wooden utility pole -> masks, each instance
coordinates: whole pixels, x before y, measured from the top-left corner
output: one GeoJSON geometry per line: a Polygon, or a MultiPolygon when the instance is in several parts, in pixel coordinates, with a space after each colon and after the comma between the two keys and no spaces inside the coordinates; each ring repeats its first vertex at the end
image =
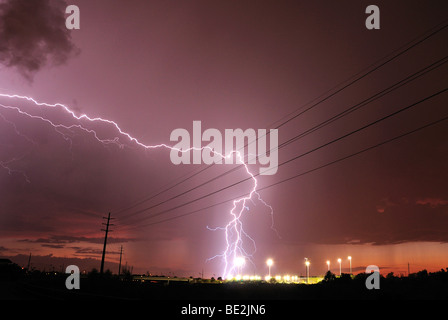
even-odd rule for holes
{"type": "Polygon", "coordinates": [[[120,252],[119,266],[118,271],[118,275],[119,277],[121,272],[121,268],[122,254],[123,248],[121,245],[120,252]]]}
{"type": "Polygon", "coordinates": [[[103,274],[104,268],[104,263],[106,250],[107,238],[109,230],[109,226],[111,226],[114,224],[110,224],[110,211],[107,218],[103,217],[103,219],[107,219],[107,223],[106,224],[102,223],[104,225],[106,225],[106,229],[102,229],[100,230],[105,231],[105,235],[103,248],[102,257],[101,263],[100,274],[103,274]]]}

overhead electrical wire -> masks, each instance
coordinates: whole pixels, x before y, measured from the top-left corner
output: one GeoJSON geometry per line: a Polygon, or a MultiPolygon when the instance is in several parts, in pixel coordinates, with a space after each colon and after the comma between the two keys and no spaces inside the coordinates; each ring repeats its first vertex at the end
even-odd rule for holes
{"type": "MultiPolygon", "coordinates": [[[[448,60],[448,56],[444,57],[422,69],[403,79],[383,90],[343,111],[308,130],[295,136],[278,146],[279,149],[313,132],[318,129],[322,128],[327,125],[340,118],[347,115],[397,89],[410,82],[445,64],[448,60]]],[[[145,208],[140,209],[131,213],[126,216],[128,218],[138,214],[152,209],[191,192],[236,170],[243,166],[238,166],[196,186],[181,193],[175,195],[169,198],[145,208]]],[[[251,179],[250,177],[243,179],[236,183],[229,186],[230,187],[251,179]]],[[[301,157],[319,149],[326,145],[317,148],[297,157],[301,157]]],[[[296,159],[296,158],[287,160],[283,163],[279,164],[279,167],[296,159]]],[[[254,176],[258,176],[260,174],[254,174],[254,176]]],[[[336,141],[334,141],[329,143],[330,144],[336,141]]]]}
{"type": "MultiPolygon", "coordinates": [[[[287,160],[278,165],[279,167],[286,164],[296,160],[302,157],[341,140],[345,139],[350,136],[368,128],[385,120],[395,116],[416,106],[448,91],[448,87],[443,89],[413,103],[369,123],[341,136],[321,145],[287,160]]],[[[194,199],[181,204],[156,213],[150,214],[140,219],[141,221],[156,217],[180,208],[203,199],[211,196],[217,193],[225,190],[241,183],[247,180],[247,178],[234,183],[194,199]]],[[[290,177],[292,178],[285,179],[285,182],[289,180],[294,177],[290,177]]],[[[259,188],[258,191],[262,191],[262,188],[259,188]]],[[[315,169],[309,172],[315,171],[315,169]]]]}
{"type": "MultiPolygon", "coordinates": [[[[276,122],[282,121],[282,119],[289,117],[289,118],[276,127],[277,129],[320,104],[367,76],[395,59],[448,27],[448,24],[445,24],[447,19],[435,26],[416,38],[408,42],[404,45],[390,53],[356,74],[349,79],[341,83],[350,82],[344,85],[336,91],[328,95],[327,94],[341,85],[339,84],[318,97],[309,102],[302,107],[286,115],[276,122]],[[325,97],[304,110],[302,110],[305,106],[320,98],[323,94],[327,96],[325,97]],[[301,111],[298,115],[291,116],[298,111],[301,111]],[[390,56],[398,51],[399,52],[391,57],[390,56]],[[357,76],[362,73],[362,76],[357,76]],[[355,78],[354,81],[350,79],[355,78]]],[[[169,187],[149,196],[145,197],[126,207],[115,211],[116,215],[131,209],[145,202],[149,201],[198,175],[203,172],[211,168],[213,164],[212,164],[196,172],[192,171],[192,175],[184,179],[169,187]]],[[[239,166],[228,171],[230,173],[242,167],[239,166]]],[[[249,142],[242,148],[256,141],[256,140],[249,142]]]]}
{"type": "MultiPolygon", "coordinates": [[[[258,192],[281,184],[321,169],[356,156],[394,141],[422,130],[438,124],[448,120],[448,115],[447,115],[439,119],[426,124],[415,129],[411,130],[399,135],[363,149],[361,150],[325,164],[317,167],[281,180],[258,189],[258,192]]],[[[168,218],[158,221],[146,224],[133,226],[127,228],[128,230],[143,227],[145,227],[162,223],[177,219],[194,214],[201,211],[207,210],[225,203],[232,201],[235,198],[231,198],[221,202],[186,213],[176,216],[168,218]]],[[[239,196],[240,197],[248,195],[247,193],[239,196]]]]}
{"type": "MultiPolygon", "coordinates": [[[[396,89],[445,63],[446,57],[402,80],[390,87],[358,104],[358,106],[354,106],[314,127],[300,134],[289,139],[278,146],[279,149],[291,143],[308,134],[313,132],[346,115],[358,109],[362,106],[396,89]]],[[[296,115],[282,122],[277,128],[282,126],[314,107],[330,98],[366,76],[411,49],[447,27],[448,25],[444,25],[431,33],[400,52],[361,76],[350,82],[328,96],[320,100],[296,115]]],[[[143,212],[175,199],[200,187],[225,175],[237,170],[242,166],[238,166],[195,187],[149,207],[150,208],[141,209],[126,216],[128,217],[143,212]]],[[[143,219],[154,217],[174,210],[200,200],[248,180],[247,178],[238,182],[203,196],[155,214],[149,215],[143,219]]],[[[198,174],[203,172],[212,166],[208,166],[168,188],[161,191],[150,197],[144,199],[120,211],[123,212],[147,201],[173,188],[190,179],[198,174]]],[[[286,164],[303,156],[303,154],[286,161],[280,164],[279,166],[286,164]]],[[[315,151],[334,142],[333,141],[312,150],[315,151]]],[[[308,151],[307,154],[314,151],[308,151]]],[[[219,204],[225,203],[221,201],[219,204]]],[[[341,136],[337,141],[342,138],[341,136]]],[[[208,207],[217,205],[217,204],[208,207]]]]}

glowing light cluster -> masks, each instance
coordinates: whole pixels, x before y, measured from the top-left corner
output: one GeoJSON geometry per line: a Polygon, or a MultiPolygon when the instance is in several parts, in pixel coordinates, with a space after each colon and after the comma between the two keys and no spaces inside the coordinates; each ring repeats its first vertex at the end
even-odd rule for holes
{"type": "MultiPolygon", "coordinates": [[[[288,275],[277,275],[274,277],[272,277],[268,275],[264,277],[264,281],[269,282],[275,280],[275,282],[282,283],[292,283],[290,284],[299,283],[305,283],[306,281],[305,279],[300,277],[297,275],[290,275],[286,274],[288,275]]],[[[262,277],[258,275],[243,275],[239,274],[234,276],[230,274],[226,280],[229,281],[261,281],[262,277]]],[[[317,279],[320,280],[322,279],[317,279]]]]}
{"type": "Polygon", "coordinates": [[[257,275],[238,275],[234,276],[230,274],[226,280],[231,281],[260,281],[262,280],[261,276],[257,275]]]}

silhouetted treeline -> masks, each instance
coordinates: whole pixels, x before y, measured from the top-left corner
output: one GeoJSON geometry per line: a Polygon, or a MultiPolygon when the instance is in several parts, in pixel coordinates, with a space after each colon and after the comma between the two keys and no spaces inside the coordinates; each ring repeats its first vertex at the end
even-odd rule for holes
{"type": "Polygon", "coordinates": [[[337,276],[330,272],[325,275],[324,280],[317,285],[327,292],[326,297],[332,298],[331,293],[337,294],[336,298],[369,298],[392,299],[448,299],[448,268],[433,272],[429,272],[425,270],[410,274],[409,276],[397,276],[392,272],[384,276],[380,275],[380,288],[368,290],[366,287],[366,281],[370,274],[362,273],[353,276],[349,274],[344,274],[337,276]]]}
{"type": "Polygon", "coordinates": [[[23,296],[27,298],[42,297],[49,300],[53,296],[58,298],[71,299],[82,299],[113,298],[166,300],[164,299],[190,300],[194,299],[215,300],[252,300],[337,299],[378,299],[385,300],[408,299],[448,299],[448,268],[435,272],[424,270],[405,276],[397,276],[392,273],[379,277],[380,289],[367,289],[366,281],[370,274],[361,273],[356,275],[344,274],[338,275],[328,272],[320,283],[307,285],[303,284],[267,283],[263,281],[235,281],[231,282],[221,281],[201,281],[160,283],[135,281],[130,272],[126,270],[119,276],[107,270],[102,275],[95,269],[88,273],[81,275],[81,285],[79,290],[68,290],[65,286],[65,281],[68,275],[60,272],[27,271],[12,263],[8,262],[1,265],[0,270],[0,298],[7,297],[19,299],[23,296]],[[12,294],[4,290],[11,290],[12,294]]]}

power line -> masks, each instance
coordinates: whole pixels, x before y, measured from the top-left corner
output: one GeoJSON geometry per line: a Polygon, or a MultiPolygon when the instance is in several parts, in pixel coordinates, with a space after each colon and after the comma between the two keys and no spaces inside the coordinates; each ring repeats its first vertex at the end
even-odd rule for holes
{"type": "Polygon", "coordinates": [[[444,25],[423,38],[405,49],[401,51],[397,54],[388,59],[364,74],[356,78],[355,79],[325,98],[314,104],[309,107],[298,114],[294,116],[283,122],[275,128],[279,128],[301,115],[321,103],[324,102],[338,93],[342,91],[370,74],[387,64],[391,62],[397,58],[410,50],[428,39],[439,32],[448,27],[448,24],[444,25]]]}
{"type": "Polygon", "coordinates": [[[258,189],[259,192],[273,186],[283,183],[304,175],[315,171],[329,166],[333,164],[337,163],[355,156],[383,145],[399,139],[416,132],[437,124],[444,121],[448,120],[448,115],[442,118],[420,127],[411,131],[409,131],[403,134],[399,135],[387,140],[369,147],[357,152],[341,158],[326,164],[299,174],[290,177],[265,187],[258,189]]]}
{"type": "Polygon", "coordinates": [[[205,182],[198,185],[183,192],[173,196],[158,203],[148,207],[135,211],[134,212],[127,215],[126,214],[126,218],[128,218],[140,213],[147,211],[166,203],[186,194],[191,192],[199,188],[220,178],[224,176],[241,168],[242,168],[242,165],[238,165],[238,166],[213,178],[206,181],[205,182]]]}
{"type": "MultiPolygon", "coordinates": [[[[341,88],[315,103],[298,114],[293,116],[276,127],[277,129],[301,115],[327,100],[377,70],[410,50],[448,27],[448,24],[444,23],[448,20],[445,20],[440,23],[426,32],[385,56],[361,71],[342,83],[349,81],[349,83],[345,85],[341,88]],[[373,68],[362,75],[358,77],[355,76],[371,68],[372,66],[373,68]],[[397,51],[399,51],[397,54],[388,59],[386,59],[397,51]],[[356,77],[354,80],[349,80],[356,77]]],[[[129,206],[117,211],[118,214],[133,208],[162,194],[187,181],[197,175],[211,168],[215,164],[212,164],[184,179],[174,185],[148,197],[144,198],[129,206]]],[[[322,96],[340,86],[342,84],[339,84],[334,87],[315,99],[285,116],[276,122],[280,121],[285,118],[290,116],[299,110],[303,109],[307,105],[318,99],[322,96]]],[[[247,143],[243,148],[252,143],[257,141],[260,137],[258,137],[253,141],[247,143]]],[[[241,166],[231,169],[231,173],[236,170],[241,166]]]]}
{"type": "MultiPolygon", "coordinates": [[[[422,69],[390,86],[387,88],[360,102],[327,120],[308,130],[292,138],[281,144],[278,148],[279,149],[327,125],[376,100],[391,92],[439,67],[448,62],[448,56],[445,57],[437,61],[422,69]]],[[[239,166],[219,175],[192,188],[153,205],[136,211],[126,216],[127,218],[152,209],[199,188],[242,167],[240,164],[239,166]]],[[[329,142],[317,148],[311,150],[294,158],[288,160],[278,165],[278,167],[297,159],[342,139],[366,128],[361,128],[356,131],[329,142]]],[[[244,179],[225,188],[218,190],[221,191],[240,183],[250,180],[251,176],[244,179]]],[[[386,119],[380,119],[375,122],[368,125],[367,127],[375,124],[386,119]]],[[[413,106],[411,105],[398,112],[398,113],[404,111],[413,106]]],[[[394,116],[396,113],[393,113],[386,117],[394,116]]],[[[254,176],[258,176],[260,174],[254,174],[254,176]]],[[[423,102],[421,101],[416,104],[423,102]]],[[[193,202],[198,200],[195,199],[193,202]]]]}
{"type": "MultiPolygon", "coordinates": [[[[317,167],[309,170],[284,179],[274,183],[258,189],[257,192],[262,191],[297,178],[321,169],[356,156],[381,146],[417,132],[430,127],[438,124],[444,121],[448,120],[448,114],[447,116],[417,128],[394,137],[351,154],[317,167]]],[[[233,198],[227,200],[199,209],[186,213],[177,216],[154,222],[143,225],[138,225],[127,229],[132,229],[154,225],[181,218],[201,211],[206,210],[231,201],[235,199],[233,198]]],[[[248,195],[248,192],[239,196],[242,197],[248,195]]]]}
{"type": "MultiPolygon", "coordinates": [[[[315,131],[324,127],[329,124],[378,99],[391,92],[416,79],[439,67],[448,62],[448,55],[422,69],[403,79],[383,90],[349,108],[327,120],[302,133],[291,138],[277,147],[278,150],[293,142],[315,131]]],[[[154,208],[191,192],[209,183],[235,171],[243,167],[242,165],[238,165],[238,166],[223,173],[198,185],[183,192],[148,207],[136,211],[126,216],[128,218],[140,213],[150,210],[154,208]]],[[[244,180],[245,181],[251,179],[250,177],[244,180]]],[[[274,148],[269,151],[275,150],[274,148]]],[[[254,175],[258,177],[258,174],[254,175]]]]}
{"type": "MultiPolygon", "coordinates": [[[[378,60],[354,75],[330,89],[323,94],[307,103],[302,107],[291,112],[283,117],[274,123],[282,121],[282,119],[289,117],[300,110],[302,110],[305,106],[310,104],[321,97],[326,95],[345,83],[352,82],[345,87],[347,87],[355,83],[357,80],[351,81],[355,78],[360,74],[367,72],[369,69],[373,68],[377,65],[382,63],[382,61],[386,60],[392,55],[398,51],[397,57],[403,53],[405,52],[399,50],[403,50],[412,44],[412,48],[413,47],[427,40],[431,37],[445,29],[448,25],[444,24],[448,21],[448,18],[438,24],[432,28],[424,32],[415,38],[383,57],[378,60]]],[[[392,57],[392,60],[396,58],[396,57],[392,57]]],[[[275,128],[278,128],[282,125],[280,125],[275,128]]],[[[389,61],[384,64],[386,64],[391,61],[389,61]]],[[[321,103],[322,101],[317,102],[321,103]]]]}
{"type": "Polygon", "coordinates": [[[370,123],[337,138],[320,146],[310,150],[304,153],[294,157],[284,162],[279,165],[283,165],[302,157],[320,149],[334,143],[346,138],[354,134],[370,127],[378,123],[396,115],[409,109],[417,105],[441,94],[447,91],[448,88],[445,88],[412,104],[398,110],[385,116],[370,123]]]}
{"type": "MultiPolygon", "coordinates": [[[[286,164],[296,160],[302,157],[318,150],[329,145],[339,141],[359,132],[368,128],[380,122],[390,118],[397,115],[418,105],[443,93],[448,91],[448,87],[447,87],[416,102],[409,105],[389,114],[378,119],[370,123],[343,135],[313,149],[289,159],[278,165],[279,167],[286,164]]],[[[207,194],[184,203],[159,212],[157,213],[148,215],[144,218],[141,219],[144,220],[158,216],[190,204],[208,197],[222,191],[237,185],[252,178],[250,177],[241,180],[232,184],[214,191],[207,194]]],[[[259,191],[264,190],[261,188],[256,190],[259,191]]],[[[258,176],[255,173],[254,176],[258,176]]],[[[310,172],[314,171],[315,169],[311,171],[310,172]]],[[[290,180],[286,179],[285,181],[290,180]]]]}
{"type": "Polygon", "coordinates": [[[359,103],[343,111],[327,120],[312,128],[284,142],[277,147],[279,149],[327,125],[355,111],[393,91],[405,85],[412,81],[417,79],[433,70],[438,68],[448,62],[448,56],[445,57],[429,65],[422,69],[379,92],[359,103]]]}
{"type": "MultiPolygon", "coordinates": [[[[207,169],[209,167],[205,167],[198,172],[193,174],[192,176],[186,178],[175,184],[170,187],[163,189],[155,194],[153,194],[138,201],[133,204],[116,211],[116,214],[119,214],[123,212],[133,208],[158,196],[159,195],[164,193],[170,190],[186,181],[196,175],[199,174],[207,169]]],[[[182,176],[177,179],[173,180],[173,182],[183,177],[188,175],[194,171],[196,170],[194,170],[182,176]]]]}

